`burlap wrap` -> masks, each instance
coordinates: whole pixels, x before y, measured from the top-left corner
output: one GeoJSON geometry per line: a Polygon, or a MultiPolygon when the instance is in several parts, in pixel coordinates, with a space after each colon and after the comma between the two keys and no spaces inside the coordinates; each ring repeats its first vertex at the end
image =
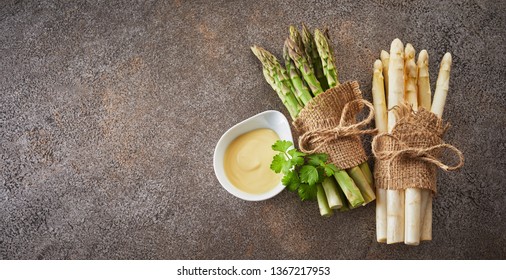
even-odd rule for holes
{"type": "Polygon", "coordinates": [[[329,155],[329,161],[338,167],[344,169],[354,167],[367,160],[367,156],[363,148],[360,135],[375,132],[375,130],[367,130],[361,129],[371,121],[374,115],[374,110],[369,102],[363,100],[358,82],[352,81],[340,85],[328,90],[312,99],[300,113],[293,123],[299,134],[299,150],[309,153],[325,153],[329,155]],[[368,118],[357,123],[356,116],[365,105],[371,110],[368,118]]]}
{"type": "Polygon", "coordinates": [[[397,120],[391,134],[383,133],[378,135],[373,139],[372,148],[373,153],[376,157],[376,163],[374,173],[376,187],[386,189],[397,189],[416,188],[429,189],[436,193],[436,166],[448,171],[459,169],[463,164],[464,158],[461,152],[453,146],[444,143],[442,138],[449,125],[434,114],[422,108],[416,113],[407,105],[395,107],[397,120]],[[459,160],[457,164],[453,166],[446,165],[439,159],[444,151],[454,153],[459,160]]]}

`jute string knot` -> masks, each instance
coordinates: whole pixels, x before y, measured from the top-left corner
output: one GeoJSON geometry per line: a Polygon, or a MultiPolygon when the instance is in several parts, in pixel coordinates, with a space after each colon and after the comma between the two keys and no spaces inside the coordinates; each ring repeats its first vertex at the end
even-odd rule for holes
{"type": "Polygon", "coordinates": [[[384,160],[389,167],[396,158],[404,156],[412,159],[424,161],[433,164],[446,171],[453,171],[461,168],[464,164],[464,156],[462,152],[452,145],[446,143],[435,145],[425,148],[418,148],[410,147],[391,134],[385,133],[381,133],[374,138],[372,144],[372,151],[378,160],[384,160]],[[402,149],[393,151],[378,151],[378,142],[383,137],[389,137],[396,141],[402,149]],[[445,149],[453,153],[458,158],[458,162],[452,166],[443,163],[443,161],[432,154],[438,154],[445,149]]]}
{"type": "Polygon", "coordinates": [[[339,125],[329,128],[319,128],[305,132],[299,139],[299,147],[302,152],[307,153],[314,153],[333,140],[337,140],[340,138],[351,136],[358,136],[368,134],[373,134],[377,133],[377,129],[361,129],[372,121],[374,117],[374,108],[371,103],[363,99],[357,99],[347,103],[344,107],[341,114],[339,125]],[[369,110],[368,117],[357,123],[348,124],[349,119],[354,119],[358,111],[354,110],[350,114],[350,108],[354,108],[351,106],[365,105],[369,110]],[[309,148],[311,146],[314,148],[309,148]]]}

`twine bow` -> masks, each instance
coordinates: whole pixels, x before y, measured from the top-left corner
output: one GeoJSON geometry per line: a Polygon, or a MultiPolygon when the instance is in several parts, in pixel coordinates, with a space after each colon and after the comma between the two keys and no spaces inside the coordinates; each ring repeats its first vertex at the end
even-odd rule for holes
{"type": "Polygon", "coordinates": [[[394,159],[403,156],[424,161],[433,164],[446,171],[451,171],[456,170],[462,167],[464,163],[464,157],[462,152],[452,145],[444,143],[425,148],[417,148],[409,147],[398,138],[388,133],[381,133],[374,138],[372,142],[372,151],[377,159],[387,161],[389,169],[394,159]],[[446,165],[441,160],[430,153],[439,149],[447,149],[450,151],[455,153],[459,160],[457,164],[453,166],[446,165]],[[383,137],[388,137],[393,139],[399,143],[401,149],[393,151],[378,151],[378,141],[383,137]]]}
{"type": "MultiPolygon", "coordinates": [[[[357,99],[347,103],[344,107],[342,111],[339,125],[333,128],[322,128],[308,131],[299,138],[299,147],[302,152],[311,154],[317,151],[330,141],[345,137],[369,134],[373,134],[377,132],[377,129],[372,129],[362,130],[360,129],[370,123],[374,117],[374,106],[369,102],[362,99],[357,99]],[[354,124],[346,125],[346,118],[351,107],[354,103],[358,105],[363,104],[369,108],[369,114],[366,119],[354,124]],[[317,144],[313,149],[309,148],[312,145],[317,144]]],[[[355,116],[349,116],[350,118],[355,116]]]]}

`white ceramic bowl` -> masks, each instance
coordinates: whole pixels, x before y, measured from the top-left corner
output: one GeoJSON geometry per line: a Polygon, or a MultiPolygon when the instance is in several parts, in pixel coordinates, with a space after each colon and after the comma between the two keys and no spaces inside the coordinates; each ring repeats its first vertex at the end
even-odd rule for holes
{"type": "Polygon", "coordinates": [[[268,199],[280,193],[284,188],[281,182],[275,187],[266,193],[256,194],[247,193],[235,187],[229,180],[224,171],[224,156],[227,148],[234,139],[243,134],[256,129],[265,128],[269,128],[276,132],[281,140],[287,140],[293,142],[292,134],[289,123],[285,116],[278,111],[270,110],[258,114],[235,125],[223,134],[216,146],[214,153],[214,158],[213,163],[216,176],[223,187],[230,193],[239,198],[250,201],[259,201],[268,199]]]}

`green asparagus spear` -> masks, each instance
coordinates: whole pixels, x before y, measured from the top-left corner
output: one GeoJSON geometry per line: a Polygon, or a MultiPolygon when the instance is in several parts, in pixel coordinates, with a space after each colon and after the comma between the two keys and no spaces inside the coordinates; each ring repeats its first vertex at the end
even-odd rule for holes
{"type": "Polygon", "coordinates": [[[373,176],[367,161],[366,161],[359,165],[359,166],[363,173],[366,179],[370,186],[374,186],[374,183],[373,176]]]}
{"type": "Polygon", "coordinates": [[[292,59],[299,70],[301,72],[302,76],[307,83],[313,94],[315,96],[323,92],[323,90],[319,82],[316,78],[313,71],[308,62],[303,54],[302,50],[298,48],[296,44],[290,39],[285,40],[285,46],[287,47],[290,58],[292,59]]]}
{"type": "Polygon", "coordinates": [[[295,44],[299,49],[303,51],[302,54],[306,59],[308,61],[309,65],[313,71],[312,58],[304,51],[305,49],[304,44],[301,36],[298,30],[295,26],[291,25],[289,28],[289,32],[290,36],[289,37],[295,44]]]}
{"type": "Polygon", "coordinates": [[[347,199],[342,190],[339,186],[337,189],[337,193],[338,195],[341,199],[342,203],[342,207],[340,208],[339,209],[340,212],[344,212],[350,210],[349,204],[347,199]]]}
{"type": "Polygon", "coordinates": [[[309,90],[301,78],[299,72],[294,63],[291,59],[289,55],[287,48],[285,44],[283,51],[283,55],[285,60],[285,66],[287,70],[288,74],[295,89],[296,96],[303,106],[306,106],[312,98],[311,94],[309,90]]]}
{"type": "Polygon", "coordinates": [[[364,199],[360,191],[353,180],[348,174],[345,170],[340,170],[334,174],[334,176],[345,195],[349,203],[350,208],[353,208],[363,204],[364,203],[364,199]]]}
{"type": "MultiPolygon", "coordinates": [[[[298,70],[293,63],[290,58],[286,59],[285,52],[283,52],[283,58],[285,61],[285,68],[287,73],[291,80],[292,78],[293,73],[295,70],[295,74],[296,74],[300,77],[298,70]]],[[[294,93],[294,95],[299,103],[300,104],[303,106],[305,106],[305,105],[302,101],[299,96],[300,93],[297,89],[294,93]]],[[[293,86],[293,82],[292,80],[292,84],[293,86]]]]}
{"type": "Polygon", "coordinates": [[[314,72],[316,77],[320,83],[323,90],[325,90],[329,88],[327,80],[323,72],[322,66],[322,62],[318,53],[314,39],[312,34],[305,24],[302,24],[302,39],[306,56],[311,58],[311,64],[312,62],[314,72]]]}
{"type": "Polygon", "coordinates": [[[321,184],[317,184],[316,186],[317,190],[317,199],[320,211],[321,216],[327,217],[332,216],[333,212],[331,208],[329,207],[325,193],[323,188],[321,184]]]}
{"type": "Polygon", "coordinates": [[[338,209],[342,207],[343,203],[342,199],[338,193],[338,188],[339,188],[334,178],[330,177],[326,177],[323,181],[322,184],[327,200],[328,204],[331,209],[338,209]]]}
{"type": "Polygon", "coordinates": [[[334,87],[339,85],[337,70],[335,64],[334,57],[328,42],[327,38],[320,30],[316,29],[314,35],[315,40],[318,52],[320,56],[322,62],[323,72],[327,79],[328,84],[330,88],[334,87]]]}
{"type": "Polygon", "coordinates": [[[369,184],[366,179],[366,178],[360,168],[360,167],[359,168],[358,166],[347,169],[347,172],[353,180],[358,188],[359,188],[364,199],[364,205],[372,201],[376,198],[374,191],[369,184]]]}
{"type": "Polygon", "coordinates": [[[332,40],[330,38],[329,29],[327,28],[326,27],[323,31],[323,33],[325,36],[327,40],[329,48],[331,54],[334,54],[334,50],[332,44],[332,40]]]}

